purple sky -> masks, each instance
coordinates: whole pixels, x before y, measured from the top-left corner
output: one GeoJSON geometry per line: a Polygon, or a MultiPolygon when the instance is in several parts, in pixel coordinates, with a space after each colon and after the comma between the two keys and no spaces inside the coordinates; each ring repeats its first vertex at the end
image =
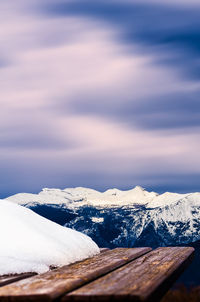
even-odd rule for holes
{"type": "Polygon", "coordinates": [[[4,1],[0,0],[1,23],[0,34],[0,82],[1,88],[0,109],[0,165],[1,169],[0,198],[19,192],[38,192],[44,187],[58,187],[85,186],[102,190],[112,187],[126,189],[138,185],[157,191],[200,191],[199,181],[200,173],[200,100],[200,22],[199,18],[200,8],[199,1],[119,0],[106,1],[102,0],[64,0],[26,0],[4,1]]]}

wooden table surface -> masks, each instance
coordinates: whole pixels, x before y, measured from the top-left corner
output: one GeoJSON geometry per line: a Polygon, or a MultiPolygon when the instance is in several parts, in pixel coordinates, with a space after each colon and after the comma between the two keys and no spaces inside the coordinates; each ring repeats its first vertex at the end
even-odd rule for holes
{"type": "Polygon", "coordinates": [[[104,250],[99,254],[93,257],[80,262],[54,269],[44,274],[36,275],[29,273],[19,275],[7,276],[0,276],[0,301],[62,301],[139,301],[158,301],[167,291],[192,260],[194,253],[194,249],[190,247],[162,247],[152,251],[151,248],[146,247],[142,248],[118,248],[111,250],[104,250]]]}

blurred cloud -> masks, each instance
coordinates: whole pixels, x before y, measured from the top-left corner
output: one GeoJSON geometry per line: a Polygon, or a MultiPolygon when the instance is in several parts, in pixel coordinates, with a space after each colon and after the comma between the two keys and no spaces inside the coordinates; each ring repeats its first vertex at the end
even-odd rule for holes
{"type": "MultiPolygon", "coordinates": [[[[174,63],[176,61],[176,68],[181,69],[179,75],[193,77],[199,79],[199,67],[200,39],[200,21],[199,16],[200,10],[200,6],[193,6],[197,1],[186,6],[174,5],[170,5],[170,2],[164,1],[115,1],[77,1],[73,2],[63,1],[52,2],[51,4],[46,4],[43,9],[45,14],[64,16],[75,15],[84,16],[93,20],[98,19],[117,29],[119,37],[123,43],[138,44],[138,51],[144,53],[146,52],[154,54],[154,60],[161,63],[172,64],[175,68],[174,63]]],[[[180,1],[174,1],[174,4],[180,4],[180,1]]]]}
{"type": "MultiPolygon", "coordinates": [[[[141,88],[140,98],[137,93],[137,99],[134,99],[134,95],[124,96],[118,94],[117,98],[111,97],[108,102],[100,101],[101,97],[103,99],[102,95],[98,96],[97,102],[92,102],[90,97],[81,100],[71,104],[71,108],[72,112],[90,113],[92,115],[103,116],[117,122],[123,123],[131,127],[135,127],[153,131],[154,130],[170,129],[176,131],[187,130],[194,132],[194,131],[198,132],[200,124],[200,115],[199,90],[195,89],[194,91],[188,87],[185,92],[174,89],[175,87],[168,85],[167,87],[170,92],[170,87],[173,88],[169,94],[164,88],[160,95],[157,94],[162,86],[157,89],[152,84],[149,95],[146,95],[146,91],[141,88]],[[142,91],[143,93],[143,97],[141,97],[142,91]]],[[[153,82],[151,80],[149,84],[153,82]]]]}
{"type": "MultiPolygon", "coordinates": [[[[189,7],[194,6],[196,7],[200,5],[199,1],[197,0],[193,0],[189,1],[185,0],[161,0],[163,1],[157,0],[124,0],[124,2],[129,3],[139,3],[150,4],[154,4],[168,6],[179,6],[183,7],[185,6],[189,7]]],[[[123,0],[111,0],[111,2],[117,3],[115,2],[120,2],[123,0]]]]}
{"type": "Polygon", "coordinates": [[[0,189],[1,197],[19,191],[37,191],[44,187],[53,186],[61,187],[82,185],[102,189],[112,186],[126,188],[139,184],[149,188],[163,190],[166,183],[166,190],[175,189],[182,191],[186,189],[198,190],[197,177],[200,173],[199,156],[199,93],[200,87],[199,78],[200,34],[199,7],[191,5],[186,9],[178,0],[175,4],[155,1],[94,1],[31,1],[17,0],[14,4],[9,0],[0,3],[2,26],[0,30],[1,49],[0,54],[0,162],[2,173],[0,189]]]}

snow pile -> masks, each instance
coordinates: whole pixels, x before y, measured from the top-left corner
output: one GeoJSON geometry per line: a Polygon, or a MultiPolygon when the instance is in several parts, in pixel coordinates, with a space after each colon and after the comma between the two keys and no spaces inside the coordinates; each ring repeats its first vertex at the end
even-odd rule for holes
{"type": "Polygon", "coordinates": [[[0,202],[0,236],[1,240],[0,255],[0,275],[27,272],[33,272],[42,273],[49,270],[50,265],[56,266],[60,266],[75,262],[92,256],[99,253],[99,249],[92,239],[81,233],[76,231],[59,225],[36,214],[31,210],[16,204],[2,200],[0,202]]]}

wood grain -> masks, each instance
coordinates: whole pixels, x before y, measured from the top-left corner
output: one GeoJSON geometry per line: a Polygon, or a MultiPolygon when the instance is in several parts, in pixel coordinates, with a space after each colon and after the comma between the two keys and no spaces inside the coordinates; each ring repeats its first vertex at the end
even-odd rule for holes
{"type": "Polygon", "coordinates": [[[112,272],[78,289],[64,296],[61,301],[63,302],[70,301],[96,301],[94,302],[103,301],[158,301],[164,293],[168,290],[172,283],[177,278],[179,274],[191,260],[195,249],[188,247],[167,247],[165,248],[159,248],[135,260],[112,272]]]}
{"type": "Polygon", "coordinates": [[[20,274],[8,275],[0,276],[0,287],[23,279],[31,277],[37,274],[35,273],[24,273],[20,274]]]}
{"type": "Polygon", "coordinates": [[[125,264],[134,259],[151,251],[151,248],[135,248],[131,249],[125,248],[119,248],[106,251],[86,260],[51,271],[47,273],[35,276],[0,288],[0,301],[52,301],[56,298],[97,278],[125,264]]]}
{"type": "Polygon", "coordinates": [[[109,250],[109,248],[100,248],[100,251],[101,253],[109,250]]]}

